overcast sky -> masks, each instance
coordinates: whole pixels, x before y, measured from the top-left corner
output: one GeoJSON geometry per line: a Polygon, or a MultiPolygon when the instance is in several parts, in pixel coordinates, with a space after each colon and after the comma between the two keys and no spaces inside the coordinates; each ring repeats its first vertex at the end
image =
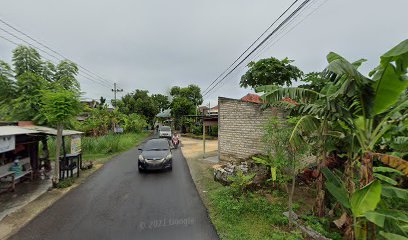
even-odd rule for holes
{"type": "MultiPolygon", "coordinates": [[[[203,1],[185,0],[147,0],[143,1],[137,0],[108,1],[104,0],[35,0],[1,1],[0,18],[8,22],[88,69],[119,85],[126,93],[138,89],[146,89],[153,93],[167,93],[171,86],[180,85],[197,84],[203,89],[231,64],[293,1],[289,0],[207,0],[203,1]]],[[[378,64],[379,56],[390,48],[408,37],[407,14],[408,0],[313,0],[311,5],[285,29],[287,30],[300,23],[288,33],[284,32],[275,38],[276,42],[259,55],[256,59],[273,56],[279,58],[288,57],[295,60],[295,64],[305,72],[322,70],[326,64],[325,56],[330,51],[336,51],[351,61],[363,57],[369,60],[362,68],[365,73],[378,64]],[[318,7],[312,15],[308,15],[318,7]]],[[[239,88],[239,77],[245,72],[245,68],[238,68],[219,89],[206,98],[205,103],[211,100],[213,105],[218,96],[239,98],[252,90],[239,88]]],[[[84,78],[79,77],[82,89],[88,98],[98,98],[102,95],[110,100],[114,96],[109,88],[98,85],[84,78]]],[[[0,59],[11,62],[11,51],[15,46],[0,38],[0,59]]],[[[22,42],[10,36],[0,30],[0,36],[5,36],[17,42],[22,42]]],[[[6,27],[0,23],[1,29],[6,27]]]]}

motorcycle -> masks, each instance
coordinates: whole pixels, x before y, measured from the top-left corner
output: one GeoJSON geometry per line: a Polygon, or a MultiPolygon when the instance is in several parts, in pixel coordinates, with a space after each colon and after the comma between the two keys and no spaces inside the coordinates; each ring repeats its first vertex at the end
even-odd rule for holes
{"type": "Polygon", "coordinates": [[[172,139],[172,143],[175,149],[177,149],[180,143],[179,137],[178,134],[173,134],[172,139]]]}

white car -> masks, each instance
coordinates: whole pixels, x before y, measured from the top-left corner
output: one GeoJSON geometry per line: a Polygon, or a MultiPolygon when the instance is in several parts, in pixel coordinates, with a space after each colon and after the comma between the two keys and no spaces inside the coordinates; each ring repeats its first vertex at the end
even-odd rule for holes
{"type": "Polygon", "coordinates": [[[162,138],[171,138],[172,136],[171,128],[168,126],[161,126],[159,129],[159,137],[162,138]]]}

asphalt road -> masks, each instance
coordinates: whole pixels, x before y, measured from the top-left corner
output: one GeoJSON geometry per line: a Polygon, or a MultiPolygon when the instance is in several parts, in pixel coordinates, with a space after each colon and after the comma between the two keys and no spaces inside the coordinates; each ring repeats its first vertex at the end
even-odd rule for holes
{"type": "Polygon", "coordinates": [[[138,150],[136,148],[124,153],[107,163],[104,167],[94,174],[83,184],[68,193],[62,198],[35,218],[10,239],[28,239],[55,240],[64,239],[75,240],[84,239],[88,240],[95,239],[101,240],[108,239],[174,239],[181,240],[218,239],[216,232],[209,219],[205,208],[193,183],[186,161],[179,149],[173,151],[173,171],[167,172],[139,173],[137,167],[138,150]]]}

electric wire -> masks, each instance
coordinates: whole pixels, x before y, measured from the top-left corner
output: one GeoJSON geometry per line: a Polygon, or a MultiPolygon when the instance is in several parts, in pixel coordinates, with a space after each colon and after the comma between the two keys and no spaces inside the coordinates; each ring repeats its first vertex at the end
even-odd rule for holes
{"type": "MultiPolygon", "coordinates": [[[[70,59],[66,57],[57,51],[51,48],[44,44],[27,34],[13,26],[11,24],[0,18],[0,22],[1,22],[5,25],[11,28],[17,32],[30,39],[36,43],[54,53],[59,56],[63,59],[66,59],[72,62],[75,62],[70,59]]],[[[77,64],[79,68],[83,69],[83,71],[85,71],[95,76],[103,81],[108,84],[110,85],[114,84],[110,81],[105,79],[99,75],[82,66],[79,64],[77,64]]]]}
{"type": "Polygon", "coordinates": [[[289,9],[299,1],[300,0],[296,0],[277,18],[257,39],[238,57],[227,69],[226,69],[204,90],[203,93],[207,91],[213,84],[233,66],[248,50],[253,47],[258,40],[263,36],[264,36],[266,32],[268,32],[277,21],[285,14],[286,14],[289,9]]]}

